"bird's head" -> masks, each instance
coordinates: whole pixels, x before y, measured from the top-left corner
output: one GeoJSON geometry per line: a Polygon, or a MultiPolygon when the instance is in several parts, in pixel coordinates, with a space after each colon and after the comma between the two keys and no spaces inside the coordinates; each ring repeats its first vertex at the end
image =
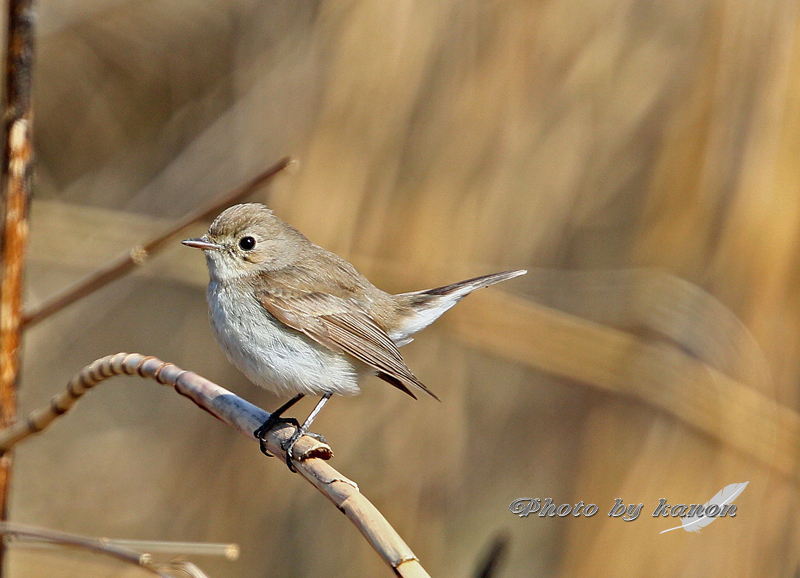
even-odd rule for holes
{"type": "Polygon", "coordinates": [[[225,281],[244,277],[264,271],[276,271],[294,264],[308,241],[301,233],[278,218],[265,205],[258,203],[247,203],[233,206],[221,213],[212,223],[207,233],[200,238],[186,239],[182,243],[187,246],[204,250],[211,278],[218,281],[225,281]]]}

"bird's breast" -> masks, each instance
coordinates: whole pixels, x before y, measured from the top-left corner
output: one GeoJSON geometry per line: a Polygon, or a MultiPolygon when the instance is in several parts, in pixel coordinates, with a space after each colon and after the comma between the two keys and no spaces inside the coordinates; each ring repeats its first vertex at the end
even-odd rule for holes
{"type": "Polygon", "coordinates": [[[356,370],[353,364],[344,354],[334,352],[318,344],[303,334],[282,324],[271,315],[247,288],[232,284],[226,284],[213,281],[208,285],[207,296],[211,323],[214,334],[231,362],[254,383],[282,396],[303,393],[307,395],[321,395],[328,392],[344,395],[353,395],[359,393],[356,370]]]}

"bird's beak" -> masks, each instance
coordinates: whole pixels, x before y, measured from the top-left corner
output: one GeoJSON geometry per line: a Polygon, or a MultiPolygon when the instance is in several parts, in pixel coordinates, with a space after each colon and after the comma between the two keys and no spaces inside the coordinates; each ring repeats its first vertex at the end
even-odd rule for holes
{"type": "Polygon", "coordinates": [[[222,246],[211,242],[205,237],[188,239],[182,241],[182,244],[189,247],[196,248],[203,250],[218,250],[222,249],[222,246]]]}

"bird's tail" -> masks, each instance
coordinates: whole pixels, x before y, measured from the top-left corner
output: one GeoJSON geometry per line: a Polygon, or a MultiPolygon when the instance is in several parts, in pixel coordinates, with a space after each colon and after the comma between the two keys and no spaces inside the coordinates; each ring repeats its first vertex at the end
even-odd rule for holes
{"type": "Polygon", "coordinates": [[[405,317],[400,329],[391,335],[392,339],[400,346],[413,340],[409,337],[430,324],[461,299],[473,291],[526,274],[527,270],[516,270],[482,276],[466,280],[441,287],[420,291],[396,295],[395,298],[398,303],[408,308],[409,312],[405,317]]]}
{"type": "Polygon", "coordinates": [[[417,301],[423,302],[440,297],[448,297],[455,300],[456,302],[473,291],[526,274],[528,270],[516,270],[486,275],[462,281],[441,287],[410,293],[402,294],[411,297],[417,301]]]}

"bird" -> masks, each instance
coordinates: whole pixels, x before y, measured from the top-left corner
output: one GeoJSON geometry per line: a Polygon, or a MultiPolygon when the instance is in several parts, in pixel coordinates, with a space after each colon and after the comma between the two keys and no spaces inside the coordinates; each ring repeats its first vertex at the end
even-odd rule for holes
{"type": "Polygon", "coordinates": [[[279,408],[254,433],[264,454],[269,455],[265,442],[266,432],[281,422],[295,426],[295,433],[282,445],[289,468],[294,472],[292,447],[303,434],[323,439],[307,430],[332,395],[359,395],[360,381],[371,373],[416,399],[415,391],[439,399],[407,366],[398,348],[414,340],[412,336],[429,325],[470,292],[526,274],[524,269],[486,275],[432,289],[392,295],[376,287],[349,262],[314,243],[259,202],[231,206],[218,215],[202,237],[183,240],[184,245],[204,251],[209,274],[206,294],[212,331],[230,362],[238,368],[249,380],[279,396],[294,396],[279,408]],[[283,413],[305,396],[320,396],[319,402],[301,426],[295,418],[283,418],[283,413]]]}

